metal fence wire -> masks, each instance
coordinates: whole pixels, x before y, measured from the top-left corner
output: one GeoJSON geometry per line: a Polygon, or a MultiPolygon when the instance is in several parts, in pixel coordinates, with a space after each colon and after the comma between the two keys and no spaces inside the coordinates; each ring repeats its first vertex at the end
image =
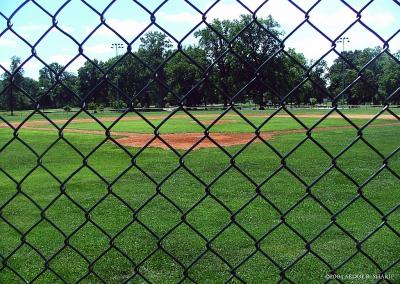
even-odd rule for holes
{"type": "MultiPolygon", "coordinates": [[[[351,89],[362,82],[375,93],[377,88],[371,84],[366,70],[384,55],[400,68],[400,59],[389,50],[391,42],[400,32],[399,28],[390,38],[384,38],[363,21],[363,12],[376,1],[368,1],[362,8],[355,8],[344,0],[340,1],[355,17],[354,21],[335,38],[331,38],[321,30],[310,15],[324,1],[317,1],[305,11],[296,1],[286,1],[305,16],[295,28],[284,35],[277,35],[261,22],[257,13],[270,1],[265,1],[256,9],[250,9],[245,1],[236,1],[248,14],[246,25],[228,38],[206,19],[220,1],[215,1],[205,10],[199,9],[193,1],[184,0],[202,20],[181,39],[177,38],[158,22],[158,17],[164,5],[172,1],[164,0],[153,10],[145,1],[132,1],[141,12],[148,14],[148,25],[130,42],[106,20],[107,11],[119,2],[113,0],[101,11],[85,0],[79,2],[85,9],[89,8],[99,19],[98,25],[81,42],[74,37],[74,32],[64,29],[59,17],[72,1],[64,1],[57,11],[50,11],[37,0],[21,2],[11,15],[0,14],[6,25],[0,36],[11,33],[18,38],[20,44],[30,48],[31,54],[20,63],[20,69],[34,59],[53,72],[55,82],[39,96],[31,93],[18,83],[18,68],[10,72],[6,66],[0,65],[7,78],[1,96],[8,96],[11,90],[18,92],[32,107],[18,123],[4,113],[0,117],[8,135],[0,150],[2,181],[0,211],[0,277],[2,281],[38,283],[59,282],[122,282],[126,283],[147,282],[264,282],[297,283],[309,280],[314,268],[307,269],[308,258],[325,273],[319,277],[321,282],[346,283],[356,279],[345,279],[342,272],[358,261],[365,271],[374,271],[375,278],[363,279],[369,282],[395,283],[400,280],[399,253],[400,229],[391,219],[399,209],[398,195],[394,195],[391,208],[384,210],[363,191],[383,172],[390,176],[399,191],[400,175],[391,164],[400,150],[399,146],[385,154],[365,136],[365,132],[384,114],[392,116],[393,122],[399,122],[400,118],[391,105],[399,100],[400,84],[381,101],[382,106],[374,108],[377,113],[360,126],[340,108],[340,103],[351,89]],[[330,43],[332,47],[314,63],[307,65],[285,48],[285,44],[306,24],[330,43]],[[379,41],[382,47],[376,55],[360,65],[345,56],[338,42],[354,25],[359,25],[379,41]],[[76,55],[62,70],[55,70],[36,49],[55,29],[76,43],[76,55]],[[326,98],[330,106],[323,115],[309,126],[288,106],[305,84],[309,84],[326,98]],[[105,67],[85,54],[85,45],[99,28],[105,28],[124,45],[113,64],[105,67]],[[336,92],[326,89],[313,75],[313,70],[327,55],[334,53],[355,75],[336,92]],[[184,150],[176,148],[162,132],[162,128],[178,113],[184,114],[203,130],[193,145],[184,150]],[[202,25],[218,38],[221,45],[216,57],[204,67],[184,48],[185,40],[202,25]],[[284,150],[263,136],[263,128],[282,112],[301,126],[297,134],[305,134],[299,141],[284,150]],[[151,138],[141,147],[133,151],[119,142],[113,127],[130,114],[137,115],[152,131],[151,138]],[[230,150],[215,138],[213,131],[218,123],[232,113],[239,117],[253,130],[250,140],[230,150]],[[205,124],[186,105],[207,84],[221,97],[226,106],[212,122],[205,124]],[[338,162],[360,142],[381,161],[379,167],[362,180],[354,175],[338,162]],[[13,19],[27,8],[35,6],[53,22],[34,44],[12,25],[13,19]],[[308,142],[330,160],[322,172],[309,180],[287,162],[308,142]],[[352,140],[342,142],[340,151],[335,153],[317,138],[316,131],[332,115],[338,116],[354,130],[352,140]],[[213,190],[214,186],[229,175],[232,169],[254,188],[252,196],[238,206],[233,206],[213,190]],[[156,28],[171,39],[172,46],[161,62],[151,61],[137,54],[135,46],[150,28],[156,28]],[[334,208],[313,191],[334,170],[354,188],[348,200],[334,208]],[[93,88],[82,94],[67,84],[61,74],[77,59],[83,57],[99,74],[93,88]],[[260,168],[242,167],[238,161],[255,142],[264,146],[277,160],[275,171],[264,174],[262,179],[255,178],[253,172],[261,172],[260,168]],[[188,62],[201,75],[198,81],[183,91],[175,89],[162,70],[177,57],[188,62]],[[115,119],[107,125],[90,108],[90,101],[104,84],[125,102],[124,106],[116,106],[115,119]],[[83,149],[69,138],[66,130],[77,117],[85,115],[98,125],[101,140],[83,149]],[[337,221],[340,217],[361,201],[379,217],[379,223],[362,234],[337,221]],[[241,53],[236,40],[254,28],[270,39],[272,50],[260,61],[241,53]],[[126,58],[131,58],[139,68],[148,72],[148,77],[135,92],[129,92],[113,79],[113,73],[126,58]],[[143,101],[152,87],[171,96],[175,107],[156,123],[145,117],[143,101]],[[253,88],[268,93],[275,108],[263,113],[262,124],[255,124],[239,105],[253,88]],[[68,90],[68,104],[77,110],[61,125],[42,106],[46,98],[57,86],[68,90]],[[286,187],[292,188],[299,184],[303,193],[287,206],[280,205],[264,190],[283,170],[288,174],[286,187]],[[108,142],[124,153],[125,166],[111,179],[96,164],[96,155],[108,142]],[[34,116],[40,116],[57,132],[54,142],[39,148],[28,137],[21,134],[34,116]],[[163,190],[167,183],[173,183],[177,172],[183,172],[194,182],[174,187],[201,188],[196,200],[186,207],[163,190]],[[284,87],[264,77],[263,68],[279,69],[278,57],[283,57],[302,74],[300,82],[284,87]],[[133,169],[141,178],[134,186],[149,184],[153,193],[134,205],[129,201],[136,196],[122,196],[114,187],[133,169]],[[74,178],[83,172],[96,176],[104,190],[91,205],[74,195],[73,186],[80,181],[74,178]],[[246,83],[234,90],[213,81],[222,74],[215,73],[229,56],[243,69],[246,83]],[[303,231],[299,224],[307,221],[308,216],[291,220],[291,216],[300,206],[308,206],[310,201],[320,208],[321,216],[328,216],[323,226],[313,233],[303,231]],[[254,233],[250,227],[243,225],[240,215],[260,201],[277,216],[275,224],[261,216],[262,232],[254,233]],[[94,215],[110,198],[129,212],[130,220],[121,224],[113,214],[114,230],[109,230],[94,215]],[[62,143],[76,154],[76,167],[63,176],[55,164],[46,163],[47,156],[62,143]],[[35,163],[22,175],[7,169],[7,163],[25,163],[8,157],[13,161],[5,161],[4,154],[17,143],[34,157],[35,163]],[[203,141],[211,141],[217,154],[202,157],[203,167],[210,167],[215,175],[210,180],[186,162],[203,141]],[[45,195],[47,186],[57,193],[44,203],[26,187],[32,175],[39,170],[47,173],[52,181],[40,187],[45,195]],[[329,245],[338,240],[325,237],[333,229],[344,236],[341,242],[348,242],[347,253],[328,258],[316,248],[318,242],[329,245]],[[163,213],[155,216],[158,220],[141,217],[153,202],[168,203],[178,217],[173,223],[163,219],[163,213]],[[66,200],[65,206],[79,211],[84,221],[69,220],[67,216],[49,217],[60,199],[66,200]],[[156,140],[174,156],[157,153],[150,164],[141,164],[140,160],[156,140]],[[190,215],[203,205],[203,214],[209,213],[208,221],[196,216],[204,222],[220,224],[217,230],[211,231],[195,223],[190,215]],[[384,230],[388,234],[383,237],[395,241],[396,245],[387,248],[383,242],[372,252],[365,246],[384,230]],[[33,207],[28,216],[35,221],[23,228],[17,224],[13,215],[33,207]],[[269,250],[270,238],[278,231],[287,232],[281,235],[281,253],[269,250]],[[284,256],[285,247],[292,247],[293,237],[299,242],[300,250],[284,256]],[[157,178],[153,170],[158,164],[167,165],[163,177],[157,178]],[[249,244],[246,249],[239,250],[236,235],[241,235],[249,244]],[[382,261],[378,256],[386,250],[394,250],[394,257],[382,261]],[[260,278],[249,278],[240,271],[247,267],[260,278]],[[78,236],[88,242],[88,247],[82,247],[73,239],[78,236]],[[121,242],[123,238],[138,251],[126,250],[121,242]],[[196,239],[196,244],[187,245],[184,238],[189,235],[196,239]],[[57,243],[57,248],[48,253],[43,250],[52,243],[57,243]],[[119,261],[125,262],[130,269],[120,272],[119,261]],[[302,278],[291,274],[296,268],[304,272],[302,278]],[[172,235],[176,244],[174,250],[167,244],[172,235]],[[153,223],[159,221],[164,230],[154,230],[153,223]],[[65,268],[80,263],[84,270],[65,268]],[[31,240],[44,239],[47,244],[41,246],[31,240]],[[32,237],[42,225],[46,225],[37,238],[32,237]],[[230,254],[219,249],[221,239],[230,254]],[[90,250],[103,243],[97,254],[90,250]],[[100,264],[108,268],[107,273],[99,269],[100,264]],[[6,186],[12,189],[12,194],[6,195],[6,186]],[[116,255],[114,260],[104,261],[112,254],[116,255]],[[215,273],[220,275],[219,281],[215,280],[215,273]],[[57,263],[64,257],[61,268],[57,263]],[[86,231],[89,226],[97,232],[86,231]],[[161,269],[167,262],[169,269],[161,269]],[[221,169],[212,165],[223,164],[221,169]],[[185,253],[178,251],[181,245],[185,253]]],[[[228,182],[225,186],[227,193],[232,185],[228,182]]],[[[163,108],[165,103],[156,103],[156,107],[163,108]]],[[[334,139],[341,139],[340,133],[335,133],[334,139]]],[[[393,0],[392,4],[400,7],[400,2],[393,0]]],[[[63,153],[59,153],[58,159],[64,159],[63,153]]]]}

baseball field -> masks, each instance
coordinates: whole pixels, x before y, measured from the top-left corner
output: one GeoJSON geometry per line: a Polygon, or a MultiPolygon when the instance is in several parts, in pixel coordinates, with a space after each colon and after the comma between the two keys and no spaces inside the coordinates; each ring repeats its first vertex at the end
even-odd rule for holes
{"type": "Polygon", "coordinates": [[[334,271],[339,275],[369,274],[372,278],[383,271],[394,282],[400,282],[400,211],[399,207],[400,193],[400,109],[395,108],[375,116],[381,109],[361,108],[335,111],[300,109],[254,111],[250,110],[125,113],[106,112],[98,113],[55,112],[44,115],[21,111],[12,117],[2,112],[0,130],[0,283],[28,282],[43,283],[60,283],[67,282],[98,283],[103,279],[109,283],[178,282],[222,283],[229,280],[234,282],[267,283],[282,279],[282,283],[321,283],[334,271]]]}

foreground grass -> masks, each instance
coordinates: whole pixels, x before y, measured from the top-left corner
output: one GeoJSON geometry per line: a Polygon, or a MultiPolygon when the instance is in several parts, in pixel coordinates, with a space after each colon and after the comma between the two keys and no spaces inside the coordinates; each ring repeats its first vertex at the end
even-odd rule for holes
{"type": "MultiPolygon", "coordinates": [[[[77,281],[83,277],[85,283],[99,282],[97,275],[107,282],[116,283],[127,280],[135,273],[135,263],[141,263],[138,271],[150,281],[165,283],[178,282],[183,276],[184,267],[188,267],[188,276],[199,282],[220,283],[229,279],[232,268],[242,280],[253,283],[276,282],[279,278],[279,269],[257,249],[254,242],[282,268],[290,267],[285,274],[292,281],[302,283],[322,282],[331,269],[310,252],[293,265],[289,266],[306,252],[306,242],[311,241],[311,249],[335,268],[356,252],[356,240],[362,240],[382,223],[382,217],[398,204],[400,197],[399,180],[385,169],[363,188],[363,196],[376,205],[375,209],[361,197],[336,217],[336,222],[355,238],[350,238],[335,225],[331,225],[331,215],[312,196],[319,199],[332,213],[337,212],[357,196],[357,186],[336,169],[333,169],[310,188],[311,195],[306,196],[306,188],[331,166],[331,159],[311,141],[306,142],[286,159],[287,167],[302,179],[303,183],[285,168],[281,170],[260,188],[262,194],[280,210],[275,209],[266,200],[256,195],[257,187],[249,179],[260,185],[281,165],[281,160],[266,146],[260,143],[249,146],[235,160],[235,166],[247,173],[247,178],[231,165],[230,158],[218,149],[206,149],[195,151],[185,156],[185,167],[197,175],[197,180],[179,162],[179,157],[169,150],[146,149],[132,162],[130,155],[111,143],[101,144],[103,137],[66,133],[65,138],[87,157],[87,166],[83,166],[84,158],[63,141],[59,141],[41,159],[43,167],[37,167],[38,158],[16,139],[0,153],[0,167],[19,183],[21,192],[13,198],[17,185],[4,174],[0,173],[1,194],[0,199],[1,216],[16,227],[13,228],[0,218],[0,257],[2,261],[7,257],[7,267],[0,266],[0,283],[22,282],[9,268],[19,272],[25,280],[30,281],[44,269],[46,260],[49,268],[37,279],[37,283],[60,282],[52,271],[60,275],[67,282],[77,281]],[[191,263],[206,250],[206,239],[211,241],[212,251],[207,251],[196,263],[191,263]],[[182,222],[182,212],[185,212],[185,220],[192,228],[182,222]],[[289,211],[303,196],[305,200],[289,211]],[[34,205],[24,194],[29,195],[39,207],[34,205]],[[21,236],[18,229],[26,241],[20,248],[21,236]],[[165,251],[180,260],[176,263],[165,251]],[[99,149],[90,156],[91,150],[99,145],[99,149]],[[232,220],[238,223],[248,234],[244,233],[232,220]],[[205,183],[212,194],[207,196],[205,183]],[[279,223],[284,213],[285,224],[279,223]],[[330,226],[320,237],[319,232],[330,226]],[[42,257],[31,248],[39,249],[42,257]],[[55,177],[51,176],[44,168],[49,169],[55,177]],[[302,235],[301,239],[290,227],[302,235]],[[153,256],[142,262],[153,251],[153,256]],[[137,211],[134,215],[128,206],[137,211]],[[199,237],[194,228],[204,236],[199,237]],[[45,212],[41,216],[39,206],[45,212]],[[275,231],[265,235],[273,227],[275,231]],[[62,195],[60,188],[66,189],[62,195]],[[89,274],[89,268],[95,273],[89,274]],[[226,171],[219,179],[219,174],[226,171]],[[217,233],[228,226],[222,233],[217,233]]],[[[382,166],[382,159],[360,141],[337,160],[337,165],[358,184],[362,184],[382,166]]],[[[374,258],[383,270],[396,261],[400,253],[399,237],[385,226],[361,244],[363,252],[374,258]]],[[[399,146],[399,126],[383,126],[365,131],[364,137],[384,155],[388,155],[399,146]]],[[[334,156],[354,140],[356,133],[349,128],[335,131],[317,133],[313,136],[334,156]]],[[[375,274],[380,271],[364,254],[359,253],[338,270],[337,274],[375,274]]],[[[58,138],[54,133],[23,130],[19,136],[40,155],[58,138]]],[[[297,134],[277,137],[270,143],[283,154],[288,152],[306,136],[297,134]]],[[[398,209],[387,216],[387,223],[400,232],[400,213],[398,209]]],[[[400,174],[400,157],[398,152],[387,162],[393,171],[400,174]]],[[[398,264],[387,272],[394,276],[394,282],[400,281],[400,266],[398,264]]],[[[5,134],[0,135],[0,145],[4,145],[11,137],[5,134]]],[[[145,281],[138,275],[130,281],[139,284],[145,281]]],[[[227,149],[232,154],[240,150],[240,146],[227,149]]],[[[131,148],[130,152],[133,156],[139,150],[131,148]]]]}

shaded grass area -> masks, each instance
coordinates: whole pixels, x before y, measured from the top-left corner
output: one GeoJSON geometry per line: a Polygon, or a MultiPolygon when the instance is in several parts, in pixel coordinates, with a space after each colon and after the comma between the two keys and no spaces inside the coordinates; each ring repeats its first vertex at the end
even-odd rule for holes
{"type": "MultiPolygon", "coordinates": [[[[120,283],[139,273],[131,279],[131,283],[143,283],[143,277],[152,282],[164,283],[179,282],[186,267],[189,278],[202,283],[220,283],[229,279],[232,268],[242,280],[253,283],[267,283],[279,280],[279,271],[288,267],[284,276],[297,283],[322,282],[331,269],[306,249],[306,243],[311,241],[310,249],[333,267],[338,266],[356,252],[356,240],[362,240],[382,223],[382,216],[396,206],[400,198],[399,179],[385,169],[362,189],[363,199],[357,193],[357,184],[362,184],[382,166],[382,158],[360,141],[336,160],[339,168],[354,179],[351,181],[337,169],[332,169],[307,191],[307,186],[320,177],[331,165],[331,158],[311,141],[302,142],[306,134],[294,134],[277,137],[269,142],[283,155],[300,143],[300,147],[285,160],[287,167],[280,170],[281,159],[263,143],[249,145],[235,160],[234,167],[229,157],[218,149],[203,149],[186,154],[184,167],[179,162],[179,158],[170,150],[146,149],[132,162],[131,155],[138,153],[139,149],[129,148],[130,155],[111,143],[103,143],[103,137],[70,133],[65,134],[68,144],[53,133],[23,130],[19,137],[40,156],[51,144],[56,143],[40,160],[43,167],[38,167],[38,157],[16,139],[0,153],[0,167],[20,183],[20,193],[16,195],[16,184],[4,174],[0,173],[1,192],[0,197],[1,216],[8,222],[0,219],[0,283],[22,282],[9,268],[18,272],[28,282],[42,272],[47,262],[48,269],[37,279],[37,283],[58,283],[56,273],[69,283],[84,278],[84,283],[99,282],[98,276],[110,283],[120,283]],[[345,232],[331,222],[331,215],[347,205],[352,199],[356,200],[336,217],[336,222],[345,232]],[[21,233],[26,241],[21,246],[21,233]],[[207,240],[211,250],[206,250],[207,240]],[[290,266],[304,254],[301,260],[290,266]],[[41,257],[32,247],[40,251],[41,257]],[[140,263],[138,270],[133,268],[140,263]],[[374,204],[375,209],[366,200],[374,204]]],[[[361,243],[361,249],[383,269],[395,262],[400,254],[399,236],[384,225],[380,230],[361,243]]],[[[366,130],[363,136],[386,157],[399,146],[399,126],[383,126],[366,130]]],[[[356,130],[341,129],[336,131],[315,133],[313,137],[335,156],[356,138],[356,130]]],[[[380,270],[363,253],[357,253],[349,262],[338,270],[337,274],[377,274],[380,270]]],[[[400,231],[400,211],[396,210],[387,216],[387,223],[395,230],[400,231]]],[[[400,154],[396,153],[387,162],[393,171],[400,174],[400,154]]],[[[398,264],[387,272],[400,282],[400,268],[398,264]]],[[[3,133],[0,137],[0,145],[4,145],[11,137],[3,133]]],[[[241,146],[227,148],[232,155],[242,148],[241,146]]]]}

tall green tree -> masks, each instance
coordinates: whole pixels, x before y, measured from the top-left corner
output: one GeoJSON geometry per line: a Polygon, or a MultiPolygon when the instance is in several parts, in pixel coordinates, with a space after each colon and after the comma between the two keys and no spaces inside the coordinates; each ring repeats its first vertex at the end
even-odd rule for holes
{"type": "MultiPolygon", "coordinates": [[[[114,68],[111,72],[109,78],[118,87],[119,91],[115,88],[109,88],[108,101],[115,106],[118,98],[123,102],[128,103],[128,100],[135,98],[134,102],[135,106],[151,105],[146,96],[141,92],[149,79],[150,74],[140,62],[133,55],[125,55],[122,59],[114,68]]],[[[111,59],[105,63],[105,67],[109,67],[122,57],[121,57],[111,59]]]]}
{"type": "Polygon", "coordinates": [[[366,48],[362,50],[346,51],[342,55],[346,60],[338,57],[330,67],[329,70],[328,76],[330,83],[329,90],[335,95],[337,95],[345,89],[350,84],[354,81],[359,80],[350,89],[346,91],[342,97],[350,104],[374,103],[378,103],[382,101],[382,97],[378,94],[379,86],[379,79],[384,72],[382,64],[382,56],[379,57],[371,63],[368,62],[377,56],[381,52],[381,48],[377,47],[373,48],[366,48]],[[359,72],[356,70],[363,68],[368,63],[370,64],[362,71],[361,80],[359,79],[359,72]],[[345,61],[352,62],[349,64],[345,61]]]}
{"type": "Polygon", "coordinates": [[[263,19],[258,19],[256,23],[251,16],[243,15],[238,20],[215,20],[211,23],[211,27],[196,32],[195,35],[199,40],[200,47],[206,51],[209,62],[214,63],[213,72],[213,78],[222,92],[222,97],[224,105],[226,106],[228,97],[232,97],[250,81],[255,78],[257,78],[236,101],[240,101],[247,97],[252,99],[257,102],[260,106],[264,105],[267,98],[271,96],[270,89],[266,86],[275,84],[280,77],[277,72],[281,61],[280,55],[272,56],[279,48],[279,42],[277,39],[282,33],[279,29],[279,24],[270,17],[263,19]]]}
{"type": "Polygon", "coordinates": [[[154,101],[157,107],[164,107],[165,103],[165,98],[168,92],[164,86],[159,82],[166,82],[166,76],[165,67],[163,64],[169,55],[171,50],[172,44],[171,42],[165,34],[160,32],[148,32],[140,39],[141,41],[137,54],[149,67],[157,72],[153,72],[147,68],[142,67],[145,73],[145,77],[153,81],[147,92],[144,96],[147,96],[145,102],[148,106],[150,101],[154,101]]]}
{"type": "MultiPolygon", "coordinates": [[[[318,103],[322,103],[325,99],[329,99],[327,85],[327,73],[328,66],[326,60],[321,60],[323,61],[318,62],[315,67],[311,70],[310,75],[311,80],[312,79],[313,83],[312,84],[310,79],[309,83],[310,85],[310,95],[309,102],[310,100],[311,99],[315,99],[318,103]]],[[[313,63],[312,61],[311,64],[313,63]]]]}
{"type": "Polygon", "coordinates": [[[90,61],[86,61],[82,67],[78,69],[78,88],[80,95],[82,98],[87,96],[87,103],[93,102],[99,104],[107,104],[108,102],[107,95],[108,91],[108,87],[105,81],[100,79],[103,74],[95,65],[100,67],[104,67],[104,63],[95,59],[94,59],[92,64],[90,61]]]}
{"type": "MultiPolygon", "coordinates": [[[[181,98],[185,97],[184,104],[187,106],[192,106],[207,105],[207,101],[209,101],[210,87],[209,82],[203,80],[204,76],[204,70],[206,69],[207,61],[205,51],[197,46],[190,46],[182,50],[186,55],[179,53],[172,58],[166,68],[167,78],[168,85],[172,87],[173,91],[181,98]],[[189,56],[192,60],[188,59],[189,56]]],[[[176,97],[170,94],[167,98],[167,102],[172,105],[176,104],[178,100],[176,97]]]]}
{"type": "Polygon", "coordinates": [[[65,71],[63,71],[64,67],[57,63],[50,63],[49,67],[45,67],[39,70],[39,86],[41,94],[40,102],[43,106],[57,108],[62,107],[68,104],[71,105],[75,105],[77,101],[73,93],[77,92],[77,77],[72,73],[65,71]]]}
{"type": "Polygon", "coordinates": [[[2,77],[5,85],[5,90],[2,102],[3,107],[9,110],[11,115],[14,115],[14,110],[26,108],[30,103],[30,99],[25,95],[22,84],[24,80],[24,71],[21,66],[21,59],[16,56],[12,56],[11,61],[10,67],[9,69],[10,73],[4,73],[2,77]]]}
{"type": "Polygon", "coordinates": [[[379,90],[379,96],[382,100],[382,102],[390,96],[391,96],[389,101],[388,99],[388,103],[395,104],[400,104],[400,90],[399,92],[400,84],[400,50],[393,55],[397,59],[395,59],[384,53],[381,59],[381,63],[383,72],[382,73],[378,80],[379,90]]]}
{"type": "Polygon", "coordinates": [[[267,100],[273,100],[275,97],[271,91],[271,87],[275,89],[282,75],[278,72],[283,72],[282,57],[280,53],[275,54],[280,47],[280,43],[278,38],[284,34],[280,29],[280,25],[270,16],[264,19],[257,19],[257,23],[250,15],[242,15],[240,18],[232,21],[233,27],[233,33],[238,35],[237,39],[233,42],[233,48],[238,55],[245,60],[238,61],[240,68],[235,68],[236,77],[235,81],[240,82],[239,88],[243,87],[246,83],[255,78],[257,78],[249,88],[248,97],[259,104],[263,108],[267,100]]]}
{"type": "Polygon", "coordinates": [[[199,45],[206,53],[208,62],[213,65],[208,75],[211,80],[216,83],[217,88],[222,91],[214,93],[219,95],[218,100],[222,100],[225,108],[227,107],[228,99],[234,95],[233,80],[232,72],[234,69],[236,59],[231,53],[227,53],[229,46],[229,40],[233,37],[234,31],[233,22],[228,20],[222,21],[216,19],[210,24],[212,26],[195,32],[195,37],[199,39],[199,45]]]}

